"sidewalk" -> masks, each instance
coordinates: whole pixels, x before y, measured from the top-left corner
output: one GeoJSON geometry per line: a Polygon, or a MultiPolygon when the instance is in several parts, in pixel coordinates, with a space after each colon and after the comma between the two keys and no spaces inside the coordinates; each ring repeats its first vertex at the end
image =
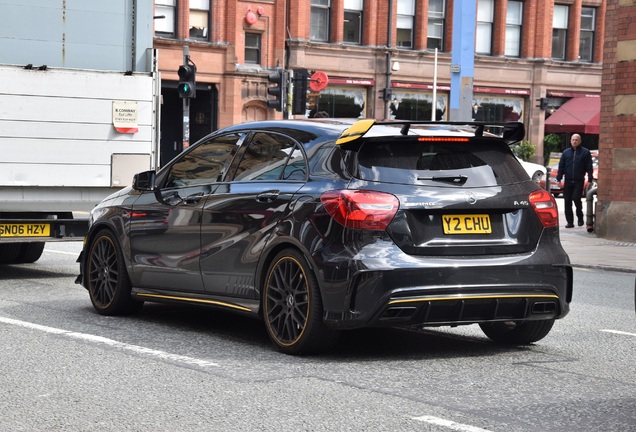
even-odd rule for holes
{"type": "Polygon", "coordinates": [[[588,233],[585,226],[568,229],[564,229],[564,222],[561,222],[560,233],[562,246],[568,254],[571,262],[574,267],[592,268],[636,273],[636,243],[614,241],[596,237],[595,233],[588,233]]]}
{"type": "MultiPolygon", "coordinates": [[[[573,267],[593,268],[607,270],[636,273],[636,243],[615,241],[597,237],[594,232],[588,233],[585,225],[580,227],[576,226],[569,229],[565,228],[566,221],[563,211],[563,202],[562,198],[557,198],[557,202],[559,209],[560,233],[561,242],[563,247],[568,254],[573,267]]],[[[583,201],[584,209],[585,212],[585,201],[583,201]]]]}

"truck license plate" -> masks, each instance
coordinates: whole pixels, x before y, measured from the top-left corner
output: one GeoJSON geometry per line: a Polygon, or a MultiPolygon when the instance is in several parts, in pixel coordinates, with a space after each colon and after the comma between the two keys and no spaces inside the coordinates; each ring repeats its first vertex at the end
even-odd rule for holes
{"type": "Polygon", "coordinates": [[[442,215],[443,230],[445,234],[488,234],[492,233],[492,227],[490,221],[489,215],[485,214],[475,214],[471,215],[442,215]]]}
{"type": "Polygon", "coordinates": [[[46,237],[50,236],[50,225],[48,224],[24,223],[26,224],[0,224],[0,237],[46,237]]]}

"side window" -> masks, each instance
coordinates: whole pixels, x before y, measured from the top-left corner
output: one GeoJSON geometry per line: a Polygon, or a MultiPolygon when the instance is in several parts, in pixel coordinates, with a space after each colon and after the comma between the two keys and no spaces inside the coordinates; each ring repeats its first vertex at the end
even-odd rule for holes
{"type": "Polygon", "coordinates": [[[244,154],[236,170],[235,181],[245,181],[258,180],[262,181],[283,180],[305,180],[307,171],[305,158],[298,144],[290,138],[279,134],[259,132],[255,134],[244,154]]]}
{"type": "Polygon", "coordinates": [[[172,166],[166,180],[165,187],[181,187],[212,183],[221,181],[231,162],[233,157],[238,149],[239,144],[244,135],[242,134],[229,134],[227,135],[211,137],[208,141],[199,144],[190,151],[186,153],[175,163],[172,166]]]}
{"type": "Polygon", "coordinates": [[[307,173],[306,161],[302,151],[298,145],[296,145],[291,152],[290,157],[285,168],[283,172],[282,180],[299,181],[305,181],[307,173]]]}

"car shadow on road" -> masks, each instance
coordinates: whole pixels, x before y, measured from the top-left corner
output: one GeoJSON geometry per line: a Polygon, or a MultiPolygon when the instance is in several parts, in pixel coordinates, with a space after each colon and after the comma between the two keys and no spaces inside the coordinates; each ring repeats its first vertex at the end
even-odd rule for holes
{"type": "Polygon", "coordinates": [[[238,315],[230,312],[193,305],[153,303],[146,303],[141,311],[132,317],[137,321],[150,323],[165,326],[183,331],[201,333],[232,342],[246,343],[269,348],[270,343],[262,322],[252,317],[238,315]]]}
{"type": "Polygon", "coordinates": [[[392,328],[372,328],[343,332],[334,351],[323,356],[332,360],[343,359],[358,361],[364,360],[395,359],[411,360],[418,359],[431,359],[466,357],[479,357],[496,355],[505,352],[525,350],[529,347],[512,346],[496,344],[485,337],[453,333],[439,329],[433,328],[420,330],[392,328]]]}
{"type": "Polygon", "coordinates": [[[38,267],[33,264],[0,264],[0,280],[9,280],[14,279],[18,280],[27,279],[32,279],[71,278],[72,283],[78,274],[78,269],[66,272],[59,269],[56,271],[49,270],[45,267],[38,267]]]}
{"type": "MultiPolygon", "coordinates": [[[[328,352],[304,357],[308,359],[316,359],[332,361],[370,361],[386,359],[397,360],[429,359],[490,356],[506,352],[529,350],[527,346],[510,346],[495,344],[485,337],[451,333],[437,329],[411,330],[388,328],[371,328],[367,329],[343,331],[333,349],[328,352]]],[[[237,356],[244,348],[246,355],[252,357],[255,351],[264,350],[263,354],[277,354],[266,333],[264,323],[259,320],[222,311],[190,306],[161,304],[145,304],[141,312],[133,317],[140,323],[166,326],[181,331],[200,333],[211,338],[211,343],[228,344],[228,348],[237,356]]]]}

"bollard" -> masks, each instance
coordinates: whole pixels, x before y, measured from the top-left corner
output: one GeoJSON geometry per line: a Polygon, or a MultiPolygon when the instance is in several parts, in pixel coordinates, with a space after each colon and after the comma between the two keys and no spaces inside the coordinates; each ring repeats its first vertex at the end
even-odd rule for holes
{"type": "Polygon", "coordinates": [[[586,201],[587,205],[586,214],[586,218],[587,232],[592,233],[594,230],[595,216],[594,197],[597,193],[597,187],[591,187],[586,194],[586,201]]]}
{"type": "Polygon", "coordinates": [[[549,166],[544,168],[546,168],[546,174],[545,187],[546,191],[550,192],[550,181],[551,173],[551,169],[549,166]]]}

